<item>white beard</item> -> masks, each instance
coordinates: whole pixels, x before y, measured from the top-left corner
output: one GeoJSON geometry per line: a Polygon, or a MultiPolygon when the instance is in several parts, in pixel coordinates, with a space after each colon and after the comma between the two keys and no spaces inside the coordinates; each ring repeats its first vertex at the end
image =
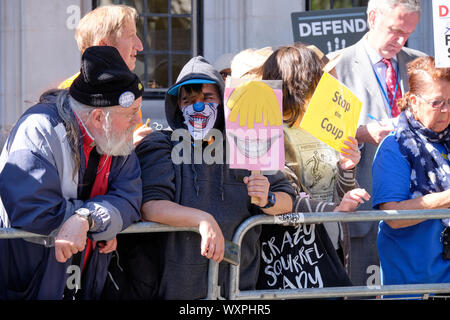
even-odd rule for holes
{"type": "Polygon", "coordinates": [[[133,140],[129,138],[130,133],[133,132],[136,126],[135,125],[128,128],[125,132],[121,134],[112,128],[111,123],[111,118],[107,116],[106,118],[106,122],[104,126],[104,132],[101,136],[95,137],[95,140],[99,154],[105,154],[111,156],[126,156],[130,154],[134,149],[133,140]]]}

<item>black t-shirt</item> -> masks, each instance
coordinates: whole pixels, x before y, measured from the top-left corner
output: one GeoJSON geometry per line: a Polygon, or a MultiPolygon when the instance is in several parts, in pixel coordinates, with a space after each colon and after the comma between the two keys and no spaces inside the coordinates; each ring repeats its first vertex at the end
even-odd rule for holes
{"type": "Polygon", "coordinates": [[[314,288],[344,286],[351,286],[352,284],[322,224],[302,224],[298,226],[268,225],[263,225],[262,231],[260,239],[261,243],[261,265],[257,288],[260,289],[289,289],[314,288]]]}

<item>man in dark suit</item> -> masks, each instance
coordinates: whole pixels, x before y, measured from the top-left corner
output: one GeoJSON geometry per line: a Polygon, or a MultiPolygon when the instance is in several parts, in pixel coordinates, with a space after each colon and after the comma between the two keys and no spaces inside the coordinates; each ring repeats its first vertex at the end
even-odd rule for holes
{"type": "MultiPolygon", "coordinates": [[[[421,9],[419,0],[370,0],[367,9],[369,31],[359,42],[343,50],[336,68],[339,80],[345,84],[363,103],[356,135],[361,151],[361,160],[357,167],[357,182],[371,194],[372,188],[372,162],[377,146],[386,135],[393,129],[398,112],[396,101],[404,92],[408,91],[408,82],[406,68],[407,63],[424,54],[416,50],[409,49],[404,47],[409,36],[415,29],[420,17],[421,9]]],[[[379,275],[375,266],[379,265],[376,243],[378,221],[371,222],[355,222],[349,223],[351,242],[350,267],[350,277],[355,285],[374,285],[374,274],[379,275]]],[[[371,200],[360,206],[359,210],[372,210],[371,200]]]]}

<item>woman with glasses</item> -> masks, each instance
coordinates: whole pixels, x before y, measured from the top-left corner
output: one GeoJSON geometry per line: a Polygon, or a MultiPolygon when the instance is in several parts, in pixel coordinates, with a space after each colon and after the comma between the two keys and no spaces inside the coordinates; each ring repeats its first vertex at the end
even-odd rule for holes
{"type": "MultiPolygon", "coordinates": [[[[388,210],[442,209],[450,207],[450,163],[448,157],[450,146],[450,68],[436,68],[434,58],[430,57],[420,57],[408,64],[409,90],[400,101],[399,106],[402,112],[399,116],[397,128],[383,140],[378,149],[373,164],[373,205],[375,209],[388,210]]],[[[377,244],[379,252],[383,285],[400,284],[439,283],[450,282],[450,257],[446,256],[446,243],[445,234],[450,223],[450,219],[413,219],[409,220],[385,220],[380,222],[377,244]]]]}

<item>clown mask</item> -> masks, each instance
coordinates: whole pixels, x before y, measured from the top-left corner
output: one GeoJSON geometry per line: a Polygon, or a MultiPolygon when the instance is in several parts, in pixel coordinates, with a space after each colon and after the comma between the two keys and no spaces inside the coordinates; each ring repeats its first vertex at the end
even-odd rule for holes
{"type": "Polygon", "coordinates": [[[183,114],[185,121],[184,123],[186,124],[191,135],[195,140],[201,140],[208,134],[209,130],[213,128],[217,117],[218,103],[212,103],[196,102],[196,103],[183,107],[181,110],[183,114]]]}

